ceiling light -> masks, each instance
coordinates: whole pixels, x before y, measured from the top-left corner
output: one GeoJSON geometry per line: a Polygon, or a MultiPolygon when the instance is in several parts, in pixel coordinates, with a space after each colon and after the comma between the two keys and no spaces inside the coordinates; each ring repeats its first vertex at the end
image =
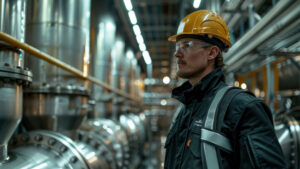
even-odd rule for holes
{"type": "Polygon", "coordinates": [[[137,35],[141,34],[141,31],[139,26],[138,25],[134,25],[133,28],[135,35],[137,35]]]}
{"type": "Polygon", "coordinates": [[[169,84],[170,82],[170,78],[167,76],[166,75],[163,79],[163,83],[165,84],[169,84]]]}
{"type": "Polygon", "coordinates": [[[127,50],[126,55],[129,60],[133,59],[134,55],[132,50],[128,49],[130,50],[127,50]]]}
{"type": "Polygon", "coordinates": [[[139,44],[139,47],[141,51],[145,51],[146,49],[146,47],[144,43],[140,43],[142,44],[139,44]]]}
{"type": "Polygon", "coordinates": [[[197,9],[197,7],[198,9],[201,3],[201,0],[194,0],[193,5],[193,7],[197,9]]]}
{"type": "Polygon", "coordinates": [[[133,25],[137,23],[137,19],[134,11],[132,11],[132,10],[128,12],[129,17],[131,22],[133,25]]]}
{"type": "Polygon", "coordinates": [[[143,53],[142,54],[146,64],[151,64],[152,63],[151,58],[148,51],[143,51],[143,53]]]}
{"type": "Polygon", "coordinates": [[[132,10],[132,5],[131,0],[123,0],[126,8],[128,11],[132,10]]]}
{"type": "Polygon", "coordinates": [[[144,40],[141,34],[137,35],[136,36],[137,42],[140,44],[144,43],[144,40]]]}
{"type": "Polygon", "coordinates": [[[162,99],[160,103],[161,105],[165,106],[167,103],[168,102],[164,99],[162,99]]]}
{"type": "Polygon", "coordinates": [[[244,83],[242,83],[241,86],[242,89],[247,89],[247,85],[244,83]]]}

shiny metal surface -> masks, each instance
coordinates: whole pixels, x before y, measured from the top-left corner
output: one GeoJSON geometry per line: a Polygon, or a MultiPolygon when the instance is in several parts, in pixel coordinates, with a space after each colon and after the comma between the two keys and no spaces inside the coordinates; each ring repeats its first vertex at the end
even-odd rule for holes
{"type": "Polygon", "coordinates": [[[36,131],[25,134],[22,134],[15,137],[10,141],[10,147],[13,148],[9,155],[11,156],[10,160],[4,163],[0,164],[0,168],[7,169],[23,169],[36,168],[43,169],[56,168],[61,169],[65,168],[74,169],[89,169],[88,164],[83,155],[77,148],[74,142],[68,138],[58,133],[53,132],[49,131],[36,131]]]}
{"type": "Polygon", "coordinates": [[[18,125],[21,119],[22,115],[23,93],[23,86],[28,85],[32,77],[31,72],[25,70],[20,67],[16,68],[12,68],[11,66],[7,66],[3,67],[0,66],[0,108],[1,106],[0,113],[0,162],[8,159],[7,152],[7,144],[14,131],[18,125]]]}
{"type": "MultiPolygon", "coordinates": [[[[25,29],[25,0],[1,0],[0,3],[0,31],[8,34],[14,37],[22,42],[24,42],[25,29]]],[[[15,66],[23,67],[23,52],[20,50],[14,48],[10,45],[0,40],[0,67],[5,66],[6,66],[17,67],[15,66]]]]}
{"type": "Polygon", "coordinates": [[[144,121],[145,119],[141,116],[133,114],[130,114],[126,115],[121,115],[119,119],[119,120],[121,124],[125,129],[126,131],[129,144],[130,154],[130,163],[133,168],[140,162],[140,156],[142,155],[144,148],[145,139],[146,135],[146,131],[144,121]]]}
{"type": "MultiPolygon", "coordinates": [[[[64,93],[60,90],[56,89],[56,92],[53,88],[54,91],[45,93],[41,92],[33,93],[35,92],[25,93],[24,94],[24,111],[23,109],[24,117],[23,119],[25,127],[30,130],[39,129],[44,129],[61,132],[68,134],[66,132],[75,130],[78,128],[87,112],[87,96],[77,94],[73,91],[67,91],[74,94],[64,93]],[[62,93],[57,93],[59,91],[62,93]]],[[[70,137],[74,136],[68,135],[70,137]]]]}
{"type": "Polygon", "coordinates": [[[23,0],[1,0],[0,3],[0,31],[7,33],[11,35],[17,39],[21,41],[24,41],[25,25],[25,1],[23,0]]]}
{"type": "Polygon", "coordinates": [[[116,160],[113,153],[105,143],[105,142],[104,138],[102,138],[90,132],[82,130],[78,132],[78,137],[76,143],[76,144],[78,148],[87,160],[91,169],[116,169],[117,167],[116,160]]]}
{"type": "MultiPolygon", "coordinates": [[[[94,39],[91,43],[92,55],[92,75],[98,79],[104,82],[109,83],[109,78],[108,74],[110,73],[111,69],[111,63],[110,58],[112,46],[115,39],[116,26],[114,18],[110,15],[101,13],[102,11],[98,9],[99,5],[99,1],[93,0],[92,2],[92,11],[94,15],[92,15],[91,29],[95,31],[94,39]],[[93,6],[98,4],[98,6],[93,6]]],[[[93,97],[96,101],[95,112],[92,116],[96,118],[105,117],[105,113],[107,113],[109,109],[107,106],[106,101],[103,96],[105,92],[103,88],[97,85],[93,85],[93,97]]]]}
{"type": "Polygon", "coordinates": [[[277,119],[275,123],[275,131],[282,149],[285,156],[286,161],[288,164],[287,168],[296,169],[300,169],[300,122],[296,120],[293,116],[285,116],[277,118],[277,119]]]}
{"type": "Polygon", "coordinates": [[[88,131],[96,138],[103,141],[108,148],[113,152],[115,160],[117,164],[117,168],[120,168],[125,169],[129,167],[130,154],[129,150],[128,139],[126,133],[121,126],[121,125],[116,122],[112,120],[106,119],[95,119],[93,120],[85,121],[80,128],[80,130],[88,131]]]}
{"type": "MultiPolygon", "coordinates": [[[[123,71],[122,68],[122,60],[123,62],[125,44],[123,38],[119,35],[117,35],[116,38],[115,42],[114,42],[111,54],[112,60],[112,68],[111,72],[112,86],[115,88],[120,89],[121,87],[121,76],[122,76],[121,72],[123,71]]],[[[114,97],[112,109],[112,118],[116,120],[118,116],[118,112],[120,112],[120,103],[118,98],[116,97],[114,97]]]]}
{"type": "MultiPolygon", "coordinates": [[[[271,9],[259,22],[238,41],[234,44],[230,50],[224,55],[224,61],[228,66],[226,69],[227,72],[234,71],[239,68],[244,64],[248,63],[258,58],[259,55],[254,55],[256,54],[252,52],[257,48],[264,48],[268,47],[264,43],[278,34],[287,30],[293,30],[289,25],[294,25],[294,29],[298,29],[297,25],[293,24],[294,22],[298,22],[300,13],[298,9],[300,4],[299,5],[299,1],[286,0],[288,1],[281,1],[277,3],[278,4],[271,9]]],[[[267,53],[275,51],[279,49],[274,49],[267,51],[267,53]]],[[[280,47],[288,47],[289,44],[284,44],[286,45],[280,47]]],[[[281,36],[281,38],[286,38],[285,36],[281,36]]],[[[281,41],[284,39],[280,39],[280,43],[281,41]]]]}
{"type": "MultiPolygon", "coordinates": [[[[58,1],[46,0],[41,1],[37,0],[28,0],[27,3],[26,38],[26,42],[51,55],[64,62],[65,62],[78,69],[83,70],[83,60],[85,55],[89,55],[89,29],[90,7],[90,1],[82,0],[75,1],[71,0],[58,1]]],[[[39,84],[53,82],[65,82],[71,84],[82,84],[81,80],[77,79],[71,74],[52,65],[34,57],[27,56],[25,64],[33,71],[34,75],[35,84],[39,84]]]]}

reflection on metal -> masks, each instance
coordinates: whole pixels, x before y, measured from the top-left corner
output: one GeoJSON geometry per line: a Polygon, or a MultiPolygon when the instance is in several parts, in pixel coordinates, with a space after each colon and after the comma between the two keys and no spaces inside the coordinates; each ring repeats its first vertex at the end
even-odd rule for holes
{"type": "MultiPolygon", "coordinates": [[[[111,153],[106,156],[99,156],[98,158],[103,160],[107,162],[112,168],[123,169],[131,168],[135,168],[140,161],[139,157],[143,148],[145,140],[145,126],[144,121],[141,117],[136,115],[131,114],[129,115],[122,115],[120,118],[120,123],[116,121],[107,119],[97,119],[85,121],[81,126],[79,132],[79,138],[84,137],[88,139],[90,143],[95,141],[98,142],[98,146],[102,145],[111,153]]],[[[94,151],[93,149],[88,151],[83,144],[80,149],[85,149],[85,155],[94,151]]]]}
{"type": "MultiPolygon", "coordinates": [[[[98,80],[107,84],[109,84],[108,74],[110,74],[111,66],[110,58],[112,46],[115,39],[116,29],[116,25],[115,20],[112,15],[103,11],[108,9],[106,5],[109,2],[106,0],[104,1],[92,0],[92,4],[91,8],[93,15],[91,15],[91,35],[93,36],[91,39],[91,46],[92,58],[91,62],[92,68],[92,75],[98,80]]],[[[88,115],[91,117],[97,118],[101,117],[105,117],[105,113],[109,112],[111,108],[108,108],[108,105],[104,102],[110,101],[111,97],[108,99],[103,100],[103,96],[107,94],[102,86],[98,86],[98,85],[94,83],[92,91],[92,98],[96,101],[94,114],[88,115]]]]}
{"type": "Polygon", "coordinates": [[[291,116],[284,116],[277,119],[275,129],[279,142],[281,146],[286,159],[286,161],[288,164],[287,168],[296,169],[300,169],[300,123],[295,117],[291,116]]]}
{"type": "Polygon", "coordinates": [[[72,140],[65,136],[55,132],[39,130],[39,131],[30,132],[28,133],[19,135],[10,140],[10,149],[11,159],[6,163],[1,164],[0,168],[10,169],[29,168],[49,169],[50,168],[66,168],[75,169],[79,168],[86,169],[90,169],[87,160],[72,140]]]}
{"type": "MultiPolygon", "coordinates": [[[[18,125],[20,121],[22,116],[23,94],[23,87],[28,85],[32,80],[32,74],[28,70],[23,68],[23,52],[11,45],[0,40],[0,163],[10,159],[7,153],[7,144],[14,131],[18,125]]],[[[25,1],[21,0],[12,0],[8,1],[1,1],[0,6],[0,31],[8,34],[12,36],[20,41],[24,42],[24,31],[25,27],[24,23],[25,15],[25,1]]]]}
{"type": "MultiPolygon", "coordinates": [[[[83,118],[87,113],[82,107],[87,104],[87,90],[83,85],[83,81],[72,74],[37,58],[26,55],[25,64],[29,66],[34,75],[34,80],[30,89],[26,90],[24,96],[24,123],[27,130],[43,129],[62,132],[73,138],[72,131],[78,128],[83,118]]],[[[82,72],[83,70],[83,59],[89,51],[89,25],[90,1],[75,1],[70,0],[60,1],[47,1],[27,0],[26,38],[26,42],[36,47],[40,50],[51,54],[58,60],[64,62],[82,72]]]]}
{"type": "MultiPolygon", "coordinates": [[[[91,76],[85,76],[83,72],[49,55],[43,52],[41,52],[37,49],[25,43],[23,43],[8,35],[6,33],[0,32],[0,39],[14,46],[22,49],[28,53],[41,59],[46,60],[46,61],[63,69],[74,74],[79,77],[90,81],[96,84],[105,88],[110,91],[119,95],[127,98],[134,101],[139,102],[136,98],[129,95],[120,90],[113,88],[109,85],[100,81],[97,79],[91,76]]],[[[140,72],[140,68],[136,70],[138,75],[140,72]]]]}
{"type": "Polygon", "coordinates": [[[146,128],[144,115],[138,115],[130,114],[126,115],[122,115],[119,122],[107,119],[96,119],[85,121],[75,135],[74,141],[64,135],[53,131],[39,130],[21,134],[15,136],[9,141],[10,157],[6,163],[0,163],[0,168],[7,169],[32,168],[37,167],[41,169],[52,168],[62,168],[66,167],[72,169],[132,169],[137,167],[141,163],[140,158],[141,154],[144,150],[144,145],[146,138],[146,128]]]}

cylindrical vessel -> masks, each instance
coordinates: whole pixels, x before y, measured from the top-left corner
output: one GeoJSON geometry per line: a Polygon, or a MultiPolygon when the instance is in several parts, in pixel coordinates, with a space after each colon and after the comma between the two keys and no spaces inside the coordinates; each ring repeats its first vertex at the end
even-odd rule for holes
{"type": "MultiPolygon", "coordinates": [[[[67,0],[61,1],[45,0],[41,1],[37,0],[27,0],[26,38],[26,42],[44,52],[82,71],[83,71],[83,62],[84,56],[89,50],[89,29],[90,7],[90,1],[82,0],[74,1],[76,0],[67,0]]],[[[46,61],[33,57],[27,57],[25,64],[32,69],[34,76],[34,84],[50,84],[55,83],[80,84],[81,86],[80,80],[74,75],[48,63],[46,61]]]]}
{"type": "MultiPolygon", "coordinates": [[[[1,0],[0,3],[0,31],[8,34],[12,36],[18,40],[22,42],[24,42],[25,30],[25,0],[1,0]]],[[[11,47],[11,45],[5,42],[1,41],[0,42],[1,47],[0,52],[0,66],[4,66],[6,65],[23,67],[23,53],[21,50],[11,47]]]]}
{"type": "MultiPolygon", "coordinates": [[[[103,14],[101,10],[98,9],[99,5],[99,1],[93,0],[91,4],[96,5],[92,9],[93,12],[91,26],[91,37],[92,43],[91,41],[92,60],[91,65],[92,63],[92,75],[101,81],[109,84],[109,75],[111,71],[112,64],[111,57],[111,51],[113,43],[115,39],[116,24],[114,19],[111,15],[107,14],[103,14]]],[[[96,101],[94,114],[90,116],[95,118],[104,117],[107,112],[111,112],[111,108],[109,108],[107,103],[110,99],[102,86],[94,85],[93,86],[92,98],[96,101]]]]}
{"type": "MultiPolygon", "coordinates": [[[[9,159],[7,152],[7,145],[8,141],[21,120],[22,115],[23,95],[23,86],[27,86],[31,80],[32,76],[28,70],[23,68],[23,51],[20,50],[3,41],[0,41],[0,163],[4,161],[9,159]]],[[[6,33],[20,41],[24,43],[25,19],[25,0],[0,0],[0,31],[6,33]]]]}
{"type": "MultiPolygon", "coordinates": [[[[43,129],[61,132],[73,138],[75,137],[74,132],[80,124],[83,118],[86,114],[88,92],[82,80],[78,78],[74,75],[59,68],[45,61],[32,56],[28,56],[25,63],[33,71],[34,77],[34,82],[30,89],[26,90],[24,96],[24,124],[28,130],[43,129]]],[[[26,42],[44,52],[82,71],[84,66],[84,57],[86,60],[89,53],[90,38],[89,34],[90,28],[90,0],[67,0],[61,1],[45,0],[41,1],[37,0],[27,0],[27,7],[26,32],[26,42]]]]}

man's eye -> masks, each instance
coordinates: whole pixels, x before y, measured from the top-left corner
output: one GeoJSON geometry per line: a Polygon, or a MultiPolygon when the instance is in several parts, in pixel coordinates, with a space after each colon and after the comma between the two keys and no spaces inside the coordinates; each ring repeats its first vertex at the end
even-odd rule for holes
{"type": "Polygon", "coordinates": [[[188,43],[184,43],[182,47],[184,49],[186,49],[190,47],[190,44],[188,43]]]}

